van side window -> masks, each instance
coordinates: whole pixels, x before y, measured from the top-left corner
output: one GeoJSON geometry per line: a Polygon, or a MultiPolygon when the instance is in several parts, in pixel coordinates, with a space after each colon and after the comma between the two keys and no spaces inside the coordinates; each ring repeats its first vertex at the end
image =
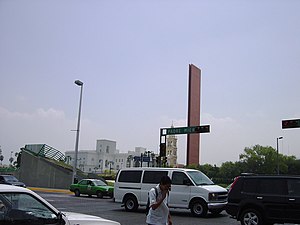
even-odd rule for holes
{"type": "Polygon", "coordinates": [[[161,179],[161,177],[168,175],[168,171],[144,171],[143,182],[144,183],[159,184],[161,179]]]}
{"type": "Polygon", "coordinates": [[[141,179],[142,171],[121,171],[119,178],[119,182],[138,183],[140,183],[141,179]]]}
{"type": "Polygon", "coordinates": [[[172,185],[184,185],[184,180],[189,181],[190,179],[182,172],[173,172],[172,177],[172,185]]]}

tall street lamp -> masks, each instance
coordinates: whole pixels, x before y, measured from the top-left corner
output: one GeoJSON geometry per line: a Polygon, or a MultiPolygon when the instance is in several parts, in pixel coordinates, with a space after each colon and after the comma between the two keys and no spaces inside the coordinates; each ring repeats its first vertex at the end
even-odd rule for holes
{"type": "Polygon", "coordinates": [[[279,150],[278,143],[279,139],[283,139],[283,137],[281,136],[279,137],[277,137],[277,173],[279,176],[279,150]]]}
{"type": "Polygon", "coordinates": [[[77,183],[78,179],[77,178],[77,172],[76,170],[77,166],[78,150],[79,140],[80,122],[81,110],[82,96],[83,86],[83,82],[79,80],[76,80],[74,83],[79,86],[80,86],[80,94],[79,109],[77,125],[76,135],[75,152],[75,157],[73,166],[73,170],[72,181],[73,183],[77,183]]]}

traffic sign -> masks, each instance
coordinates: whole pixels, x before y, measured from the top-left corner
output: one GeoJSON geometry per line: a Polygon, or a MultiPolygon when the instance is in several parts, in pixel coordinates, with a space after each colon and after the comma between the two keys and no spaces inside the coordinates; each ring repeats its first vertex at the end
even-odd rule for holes
{"type": "Polygon", "coordinates": [[[300,128],[300,119],[293,119],[289,120],[282,120],[282,129],[296,128],[300,128]]]}
{"type": "Polygon", "coordinates": [[[199,133],[209,133],[210,131],[210,125],[205,125],[201,126],[195,126],[185,127],[169,128],[165,128],[166,132],[166,135],[184,134],[199,133]]]}
{"type": "MultiPolygon", "coordinates": [[[[142,159],[143,162],[150,162],[150,157],[148,156],[143,156],[142,159]]],[[[141,161],[141,157],[139,156],[134,156],[134,161],[141,161]]]]}

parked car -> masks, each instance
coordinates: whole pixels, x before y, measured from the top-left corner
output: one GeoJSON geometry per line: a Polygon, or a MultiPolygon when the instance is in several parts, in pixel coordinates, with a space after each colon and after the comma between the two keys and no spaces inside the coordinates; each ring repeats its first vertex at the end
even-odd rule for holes
{"type": "Polygon", "coordinates": [[[109,185],[101,180],[97,179],[82,179],[79,183],[73,184],[70,185],[70,191],[75,193],[75,196],[79,197],[82,194],[86,194],[90,196],[95,195],[99,198],[103,198],[103,196],[107,196],[111,198],[113,197],[114,189],[114,187],[109,185]]]}
{"type": "Polygon", "coordinates": [[[168,206],[171,208],[175,208],[190,209],[193,216],[202,217],[206,216],[208,212],[215,214],[221,213],[225,208],[227,201],[227,191],[226,189],[215,184],[204,174],[198,170],[179,168],[168,168],[147,167],[143,168],[128,168],[119,170],[114,184],[115,190],[114,198],[115,202],[122,203],[126,211],[136,211],[139,206],[146,206],[147,204],[149,190],[154,187],[159,183],[162,176],[167,175],[172,179],[172,186],[168,198],[168,206]]]}
{"type": "Polygon", "coordinates": [[[23,187],[27,187],[26,186],[23,182],[20,182],[17,178],[12,175],[0,175],[0,184],[5,184],[17,186],[23,187]]]}
{"type": "Polygon", "coordinates": [[[252,176],[243,176],[237,177],[231,186],[228,195],[228,202],[226,208],[227,213],[231,215],[234,218],[241,222],[242,225],[268,225],[276,223],[300,223],[300,177],[294,176],[269,176],[256,175],[252,176]]]}
{"type": "Polygon", "coordinates": [[[62,212],[57,209],[40,196],[34,192],[30,190],[25,188],[8,185],[0,185],[0,224],[11,225],[16,225],[14,224],[23,225],[70,225],[74,224],[89,225],[120,225],[120,223],[95,216],[70,212],[62,212]]]}

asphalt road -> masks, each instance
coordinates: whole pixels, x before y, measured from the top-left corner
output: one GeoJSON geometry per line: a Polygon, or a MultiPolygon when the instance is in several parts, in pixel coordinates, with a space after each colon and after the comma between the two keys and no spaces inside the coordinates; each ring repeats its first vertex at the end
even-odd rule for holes
{"type": "MultiPolygon", "coordinates": [[[[118,203],[114,203],[112,199],[107,198],[101,199],[94,197],[80,196],[82,197],[76,197],[73,195],[61,193],[46,193],[36,191],[40,195],[57,208],[62,211],[68,211],[87,214],[98,216],[108,219],[114,220],[119,222],[123,225],[146,225],[145,221],[146,217],[144,208],[139,209],[137,212],[126,212],[122,206],[118,203]]],[[[222,225],[237,225],[241,224],[235,220],[230,218],[224,211],[218,216],[214,216],[210,214],[205,218],[198,218],[191,216],[190,211],[186,210],[171,209],[172,220],[174,225],[222,225]]]]}

